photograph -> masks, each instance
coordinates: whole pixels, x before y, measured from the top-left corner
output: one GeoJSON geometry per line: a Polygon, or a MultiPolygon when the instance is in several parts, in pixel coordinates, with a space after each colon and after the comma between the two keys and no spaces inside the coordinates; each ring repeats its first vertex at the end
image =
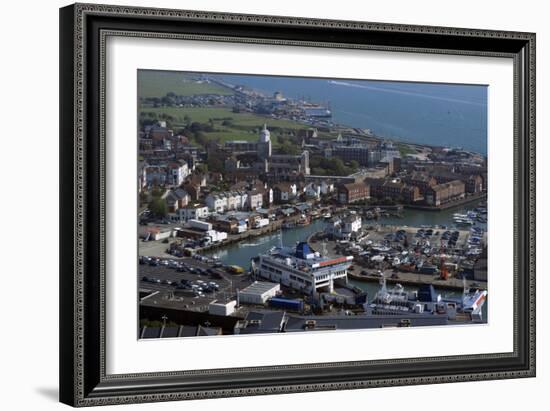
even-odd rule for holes
{"type": "Polygon", "coordinates": [[[484,327],[492,320],[488,315],[488,160],[488,85],[336,78],[301,77],[247,73],[196,72],[137,69],[137,147],[136,160],[138,264],[137,275],[138,339],[147,339],[311,332],[333,332],[388,328],[449,326],[484,327]]]}

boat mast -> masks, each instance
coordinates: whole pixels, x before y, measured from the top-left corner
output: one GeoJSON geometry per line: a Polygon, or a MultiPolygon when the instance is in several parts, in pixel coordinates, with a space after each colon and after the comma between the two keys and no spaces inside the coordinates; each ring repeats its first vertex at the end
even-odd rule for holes
{"type": "Polygon", "coordinates": [[[466,277],[464,277],[462,278],[463,282],[463,299],[462,297],[463,302],[463,304],[468,295],[468,291],[466,283],[466,277]]]}

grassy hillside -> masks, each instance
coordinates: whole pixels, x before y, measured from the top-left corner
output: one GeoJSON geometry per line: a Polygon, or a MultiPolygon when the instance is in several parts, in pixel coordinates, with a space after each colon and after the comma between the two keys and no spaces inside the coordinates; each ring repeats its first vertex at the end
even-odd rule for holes
{"type": "MultiPolygon", "coordinates": [[[[274,119],[270,117],[246,112],[240,113],[234,113],[231,108],[217,107],[144,107],[140,109],[140,115],[154,114],[153,118],[165,118],[174,129],[183,128],[187,125],[194,122],[211,125],[215,131],[204,133],[207,138],[221,141],[232,140],[257,140],[259,131],[265,122],[271,131],[274,145],[278,145],[276,136],[288,136],[288,132],[307,127],[294,121],[274,119]]],[[[157,71],[139,70],[138,75],[138,92],[140,97],[162,97],[171,92],[180,95],[213,94],[227,95],[233,92],[229,89],[215,84],[197,83],[198,74],[164,71],[157,71]]]]}
{"type": "Polygon", "coordinates": [[[201,83],[195,82],[196,74],[167,71],[138,70],[138,96],[143,98],[148,97],[164,97],[168,92],[173,92],[178,95],[187,96],[201,94],[213,94],[228,95],[233,93],[230,89],[215,84],[201,83]]]}
{"type": "Polygon", "coordinates": [[[191,122],[208,123],[212,120],[212,124],[216,131],[205,134],[210,138],[219,139],[222,141],[229,140],[257,140],[258,136],[258,132],[264,123],[270,128],[274,137],[279,134],[284,133],[285,130],[295,130],[307,127],[293,121],[275,119],[251,113],[234,113],[230,108],[213,108],[209,107],[205,108],[197,107],[190,108],[184,107],[160,107],[156,108],[146,107],[141,109],[141,112],[146,113],[166,114],[170,116],[174,119],[172,123],[173,127],[183,127],[185,124],[184,116],[188,116],[191,122]],[[225,120],[226,124],[222,124],[225,120]]]}
{"type": "Polygon", "coordinates": [[[397,146],[401,156],[404,157],[409,154],[416,154],[417,152],[417,150],[406,144],[402,143],[398,143],[397,146]]]}

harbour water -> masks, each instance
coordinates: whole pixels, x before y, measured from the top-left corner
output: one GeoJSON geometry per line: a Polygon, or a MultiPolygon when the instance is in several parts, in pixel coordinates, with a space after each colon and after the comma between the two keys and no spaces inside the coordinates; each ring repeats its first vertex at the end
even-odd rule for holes
{"type": "MultiPolygon", "coordinates": [[[[300,241],[304,241],[312,234],[325,228],[325,220],[319,219],[312,222],[310,225],[288,229],[258,237],[242,243],[236,243],[210,252],[205,255],[216,257],[225,264],[234,264],[249,268],[251,259],[259,254],[264,253],[273,247],[278,246],[282,243],[285,246],[293,246],[300,241]]],[[[423,225],[446,225],[449,227],[453,226],[453,220],[452,218],[454,213],[465,213],[468,209],[472,209],[476,203],[454,207],[440,211],[429,211],[408,209],[404,209],[402,213],[403,218],[393,217],[388,217],[370,221],[364,219],[364,226],[372,222],[378,224],[419,227],[423,225]]],[[[485,229],[487,225],[480,223],[476,223],[477,226],[485,229]]]]}
{"type": "Polygon", "coordinates": [[[206,254],[220,259],[219,260],[226,264],[233,264],[248,268],[250,265],[250,260],[258,255],[266,252],[273,247],[278,246],[282,243],[285,246],[293,246],[299,241],[305,241],[311,234],[324,229],[325,225],[324,220],[319,219],[304,227],[297,227],[283,230],[279,232],[272,233],[252,239],[248,242],[236,243],[220,249],[215,250],[206,254]]]}

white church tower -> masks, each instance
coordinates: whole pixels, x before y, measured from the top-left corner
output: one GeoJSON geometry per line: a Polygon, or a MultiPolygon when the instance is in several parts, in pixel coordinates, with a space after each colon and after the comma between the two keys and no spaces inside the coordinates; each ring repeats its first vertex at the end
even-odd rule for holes
{"type": "Polygon", "coordinates": [[[267,127],[265,123],[260,133],[258,144],[258,154],[261,159],[268,159],[272,154],[272,145],[270,137],[270,133],[267,127]]]}

